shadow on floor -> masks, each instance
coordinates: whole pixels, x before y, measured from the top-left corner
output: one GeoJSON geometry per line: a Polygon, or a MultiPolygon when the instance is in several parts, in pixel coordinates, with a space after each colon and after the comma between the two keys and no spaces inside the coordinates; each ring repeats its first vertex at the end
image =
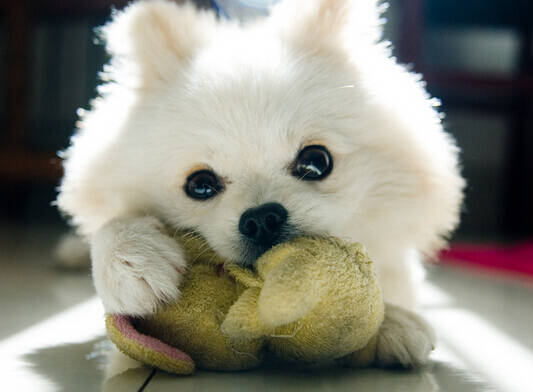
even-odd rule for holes
{"type": "Polygon", "coordinates": [[[32,371],[44,377],[55,386],[57,391],[96,391],[100,390],[103,379],[103,355],[95,354],[95,350],[100,350],[99,346],[106,338],[100,337],[81,343],[67,344],[42,348],[24,356],[24,360],[32,371]]]}
{"type": "MultiPolygon", "coordinates": [[[[435,363],[428,368],[415,371],[369,369],[349,369],[337,367],[307,368],[288,368],[284,366],[272,364],[250,371],[233,373],[198,371],[195,375],[187,377],[174,376],[158,370],[142,391],[149,392],[178,390],[182,392],[213,391],[318,391],[382,391],[407,392],[488,391],[487,387],[472,380],[468,374],[444,363],[435,363]]],[[[82,343],[45,347],[23,357],[32,370],[52,383],[57,391],[102,391],[107,392],[136,391],[144,384],[151,372],[145,368],[128,370],[111,378],[104,383],[105,349],[101,348],[104,336],[82,343]]]]}
{"type": "MultiPolygon", "coordinates": [[[[198,371],[195,375],[187,377],[178,377],[159,371],[154,375],[143,391],[148,392],[178,391],[183,392],[216,391],[281,391],[285,392],[320,391],[351,392],[355,391],[396,392],[430,392],[461,391],[478,392],[487,391],[487,387],[472,381],[468,381],[469,377],[456,369],[441,363],[437,363],[429,368],[416,371],[403,371],[372,369],[350,369],[334,367],[307,369],[292,369],[285,367],[277,367],[271,366],[245,372],[230,373],[198,371]]],[[[121,378],[132,376],[126,372],[109,380],[106,391],[111,391],[120,384],[121,378]]]]}

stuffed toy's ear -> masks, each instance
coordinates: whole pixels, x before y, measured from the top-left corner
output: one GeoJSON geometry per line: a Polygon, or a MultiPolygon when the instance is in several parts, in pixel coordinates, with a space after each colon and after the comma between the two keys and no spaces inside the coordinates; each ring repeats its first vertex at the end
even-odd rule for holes
{"type": "Polygon", "coordinates": [[[271,23],[276,24],[286,39],[308,49],[323,50],[330,50],[334,48],[343,48],[351,51],[356,47],[356,43],[365,44],[374,44],[380,40],[382,35],[382,23],[380,17],[381,13],[386,9],[386,5],[380,5],[380,0],[284,0],[272,9],[271,23]]]}
{"type": "Polygon", "coordinates": [[[153,337],[143,334],[136,330],[132,318],[121,315],[108,315],[106,318],[106,327],[109,337],[117,347],[121,351],[130,357],[150,366],[162,369],[168,372],[183,375],[188,375],[193,373],[195,369],[195,365],[192,359],[186,354],[180,350],[165,343],[153,337]]]}
{"type": "Polygon", "coordinates": [[[105,41],[107,50],[112,58],[111,66],[107,69],[112,79],[129,78],[126,82],[146,87],[157,81],[165,82],[170,78],[194,55],[195,51],[205,43],[216,24],[215,16],[213,12],[197,10],[191,3],[178,4],[174,1],[162,0],[148,1],[144,0],[132,3],[122,11],[115,13],[113,20],[101,29],[102,37],[105,41]]]}
{"type": "Polygon", "coordinates": [[[302,318],[313,309],[323,298],[327,291],[327,286],[323,284],[320,278],[320,272],[316,265],[316,258],[304,248],[298,247],[298,243],[289,242],[278,246],[262,257],[258,262],[261,274],[265,274],[265,282],[258,299],[258,315],[262,324],[269,328],[274,328],[288,324],[302,318]],[[267,264],[273,264],[272,268],[267,264]]]}

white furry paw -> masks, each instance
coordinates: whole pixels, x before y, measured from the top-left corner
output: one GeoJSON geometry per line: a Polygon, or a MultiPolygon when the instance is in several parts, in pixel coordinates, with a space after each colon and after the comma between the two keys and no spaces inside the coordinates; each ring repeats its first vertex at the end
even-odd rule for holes
{"type": "Polygon", "coordinates": [[[163,225],[155,218],[151,217],[116,219],[106,225],[93,236],[91,243],[91,253],[94,284],[107,313],[115,313],[133,315],[145,315],[153,313],[160,305],[178,298],[179,294],[179,284],[186,267],[184,258],[179,244],[165,233],[163,225]]]}
{"type": "Polygon", "coordinates": [[[402,367],[419,367],[427,364],[429,360],[429,356],[435,345],[435,335],[432,327],[423,319],[414,313],[397,306],[387,304],[385,310],[385,318],[380,329],[377,342],[376,363],[378,366],[389,367],[401,366],[402,367]]]}

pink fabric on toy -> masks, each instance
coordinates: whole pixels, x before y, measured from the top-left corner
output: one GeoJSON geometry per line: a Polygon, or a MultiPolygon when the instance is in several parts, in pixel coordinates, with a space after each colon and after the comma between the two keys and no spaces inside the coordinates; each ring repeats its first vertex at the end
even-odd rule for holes
{"type": "Polygon", "coordinates": [[[448,250],[441,252],[440,258],[444,263],[463,264],[469,264],[493,270],[504,271],[526,275],[533,277],[533,242],[528,242],[510,246],[486,245],[464,244],[458,244],[454,245],[448,250]]]}
{"type": "Polygon", "coordinates": [[[131,317],[122,315],[113,315],[114,322],[116,326],[124,336],[150,349],[168,356],[172,358],[190,362],[194,362],[188,355],[176,348],[172,347],[157,339],[143,334],[136,330],[133,325],[133,320],[131,317]]]}

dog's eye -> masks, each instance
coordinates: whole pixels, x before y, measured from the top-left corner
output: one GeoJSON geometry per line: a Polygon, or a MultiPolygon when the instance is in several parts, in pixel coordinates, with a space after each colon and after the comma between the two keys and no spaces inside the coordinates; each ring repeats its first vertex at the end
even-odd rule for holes
{"type": "Polygon", "coordinates": [[[187,195],[194,199],[201,200],[205,200],[215,196],[223,190],[223,185],[217,176],[211,170],[200,170],[190,175],[187,179],[184,188],[187,195]]]}
{"type": "Polygon", "coordinates": [[[300,151],[295,161],[292,166],[292,175],[301,180],[310,181],[314,181],[321,180],[331,173],[333,165],[333,160],[328,150],[324,146],[316,145],[312,145],[306,147],[300,151]]]}

